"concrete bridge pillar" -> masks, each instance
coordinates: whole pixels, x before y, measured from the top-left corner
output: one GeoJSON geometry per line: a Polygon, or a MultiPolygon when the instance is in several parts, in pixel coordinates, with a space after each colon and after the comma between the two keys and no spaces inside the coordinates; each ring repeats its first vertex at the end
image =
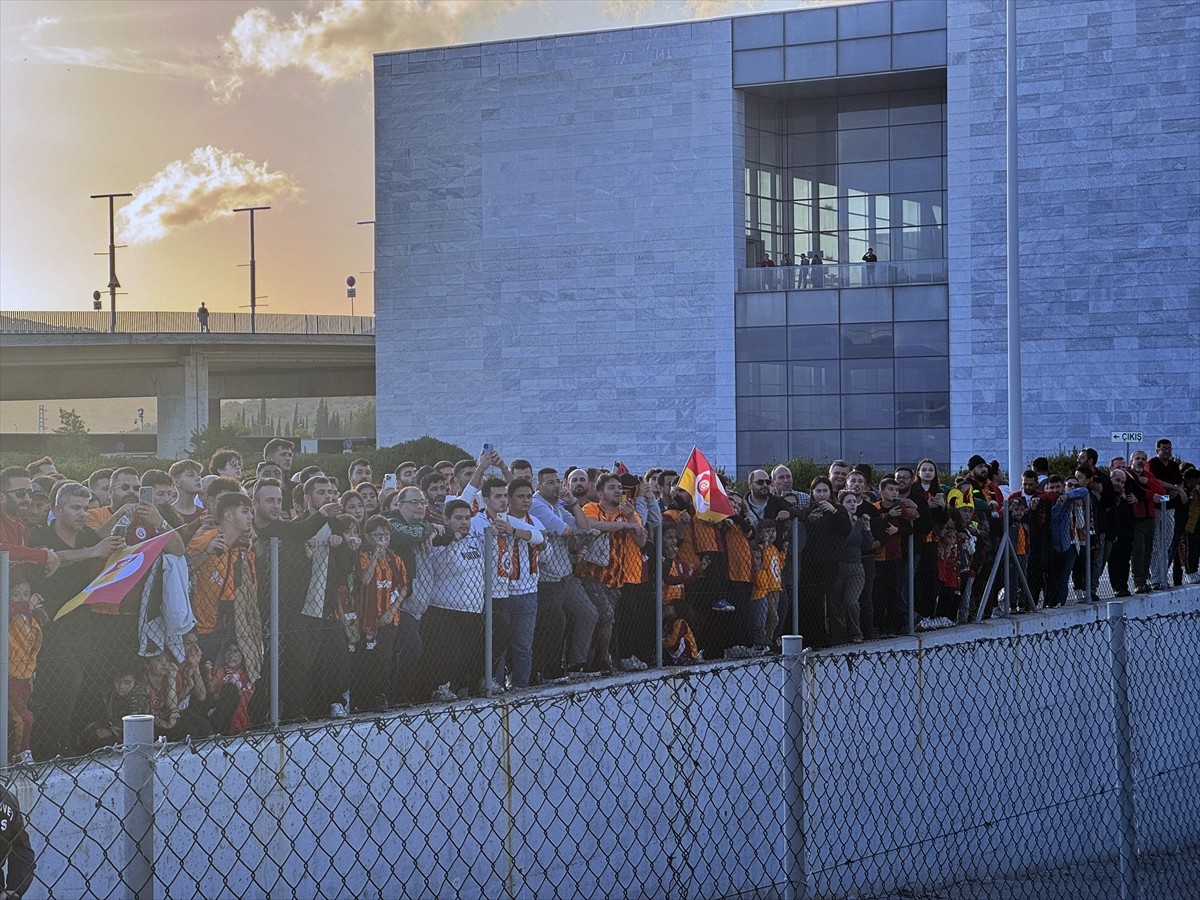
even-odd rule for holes
{"type": "Polygon", "coordinates": [[[193,350],[182,356],[180,365],[161,369],[157,376],[158,456],[165,458],[182,458],[186,456],[193,432],[205,428],[210,420],[209,379],[208,360],[203,353],[193,350]]]}

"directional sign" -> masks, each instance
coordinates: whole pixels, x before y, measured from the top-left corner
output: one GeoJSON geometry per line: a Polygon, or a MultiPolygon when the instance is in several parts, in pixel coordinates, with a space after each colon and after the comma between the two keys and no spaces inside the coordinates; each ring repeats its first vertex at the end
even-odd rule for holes
{"type": "Polygon", "coordinates": [[[1120,443],[1140,443],[1144,441],[1144,433],[1140,431],[1111,431],[1111,442],[1120,443]]]}

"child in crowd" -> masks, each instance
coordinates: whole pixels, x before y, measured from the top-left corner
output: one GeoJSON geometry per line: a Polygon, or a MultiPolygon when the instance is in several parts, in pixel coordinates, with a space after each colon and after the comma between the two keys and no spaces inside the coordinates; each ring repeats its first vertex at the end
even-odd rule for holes
{"type": "Polygon", "coordinates": [[[664,616],[663,637],[664,661],[675,666],[698,661],[698,646],[692,629],[684,615],[684,587],[695,581],[699,573],[694,567],[688,565],[680,555],[680,536],[678,528],[673,525],[664,525],[662,535],[663,561],[663,612],[664,616]]]}
{"type": "Polygon", "coordinates": [[[757,530],[755,550],[756,572],[752,596],[753,628],[753,642],[756,647],[774,648],[778,628],[779,608],[782,592],[783,552],[776,546],[777,530],[775,520],[766,519],[760,522],[757,530]]]}
{"type": "Polygon", "coordinates": [[[212,724],[215,732],[230,736],[238,734],[248,729],[250,725],[249,703],[255,692],[255,685],[250,679],[240,647],[233,643],[224,649],[222,666],[211,673],[210,696],[217,698],[212,717],[212,724]]]}
{"type": "MultiPolygon", "coordinates": [[[[1029,538],[1030,526],[1026,520],[1030,507],[1029,502],[1022,494],[1014,494],[1009,500],[1009,540],[1015,552],[1021,572],[1028,578],[1028,561],[1030,542],[1029,538]]],[[[1006,598],[1006,605],[1009,612],[1033,612],[1032,599],[1027,596],[1023,589],[1019,578],[1011,578],[1009,582],[1009,588],[1012,592],[1011,598],[1006,598]]],[[[1037,503],[1036,496],[1032,502],[1037,503]]]]}
{"type": "Polygon", "coordinates": [[[30,738],[34,717],[28,706],[37,657],[43,641],[42,627],[46,620],[46,615],[42,607],[42,597],[32,589],[27,566],[12,567],[10,579],[9,640],[9,690],[10,723],[4,723],[4,728],[11,725],[10,758],[5,762],[32,761],[30,754],[30,738]]]}
{"type": "Polygon", "coordinates": [[[356,706],[372,703],[387,696],[390,676],[390,664],[395,645],[395,631],[400,607],[407,590],[407,572],[403,560],[390,547],[391,529],[385,516],[375,515],[365,522],[365,540],[357,553],[357,566],[360,584],[351,613],[356,622],[347,624],[349,637],[351,624],[363,641],[365,656],[356,661],[356,670],[352,678],[351,697],[356,706]]]}
{"type": "Polygon", "coordinates": [[[118,666],[110,690],[104,697],[101,717],[85,727],[81,736],[79,749],[82,754],[100,748],[122,743],[124,733],[123,716],[148,712],[140,705],[137,689],[136,666],[132,658],[127,658],[118,666]]]}

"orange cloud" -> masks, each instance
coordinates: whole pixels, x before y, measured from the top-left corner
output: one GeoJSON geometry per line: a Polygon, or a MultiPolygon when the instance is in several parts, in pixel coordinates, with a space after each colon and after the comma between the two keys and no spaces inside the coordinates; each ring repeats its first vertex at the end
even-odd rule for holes
{"type": "Polygon", "coordinates": [[[239,16],[223,43],[234,74],[231,78],[211,85],[214,91],[229,96],[241,86],[239,72],[256,72],[269,75],[288,69],[307,71],[327,84],[352,79],[370,71],[373,52],[461,42],[467,24],[475,28],[489,24],[524,4],[528,0],[468,0],[369,2],[362,0],[340,0],[324,5],[313,16],[297,13],[281,22],[270,9],[254,8],[239,16]]]}
{"type": "Polygon", "coordinates": [[[173,231],[231,216],[233,207],[262,205],[298,197],[301,189],[288,174],[270,170],[265,163],[260,164],[237,152],[225,152],[211,146],[195,149],[189,159],[171,162],[148,182],[138,186],[131,201],[119,210],[118,217],[118,232],[122,240],[132,244],[143,244],[159,240],[173,231]]]}

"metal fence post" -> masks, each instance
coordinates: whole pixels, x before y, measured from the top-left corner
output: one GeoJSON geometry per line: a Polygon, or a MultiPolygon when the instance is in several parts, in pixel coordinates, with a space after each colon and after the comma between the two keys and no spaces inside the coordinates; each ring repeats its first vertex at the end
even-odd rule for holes
{"type": "Polygon", "coordinates": [[[1109,624],[1115,735],[1119,789],[1121,900],[1134,900],[1138,897],[1137,840],[1134,795],[1133,758],[1131,732],[1128,672],[1128,655],[1123,601],[1110,601],[1107,606],[1109,624]]]}
{"type": "Polygon", "coordinates": [[[907,539],[908,567],[907,578],[907,603],[908,611],[907,624],[907,635],[915,635],[915,568],[916,564],[914,535],[910,533],[907,539]]]}
{"type": "Polygon", "coordinates": [[[807,866],[805,838],[804,757],[803,750],[804,728],[804,661],[803,638],[798,635],[784,635],[782,639],[783,685],[784,752],[786,763],[784,775],[785,850],[787,866],[784,900],[803,900],[807,895],[807,866]]]}
{"type": "Polygon", "coordinates": [[[799,633],[799,564],[800,560],[799,545],[799,537],[800,523],[798,518],[793,518],[791,528],[791,542],[789,550],[791,569],[791,590],[792,610],[791,627],[793,632],[799,633]]]}
{"type": "MultiPolygon", "coordinates": [[[[661,669],[664,663],[663,658],[663,626],[664,604],[663,565],[663,550],[662,545],[663,537],[662,522],[661,515],[656,524],[655,537],[655,543],[656,615],[656,667],[661,669]]],[[[652,495],[649,501],[656,502],[652,495]]]]}
{"type": "MultiPolygon", "coordinates": [[[[1004,561],[1003,584],[1004,601],[997,606],[1002,615],[1007,617],[1012,611],[1014,607],[1012,600],[1013,594],[1013,586],[1011,577],[1014,558],[1006,553],[1004,561]]],[[[1002,524],[1003,534],[1010,535],[1010,512],[1009,503],[1006,498],[1002,504],[1002,524]]]]}
{"type": "Polygon", "coordinates": [[[493,691],[493,600],[494,580],[496,572],[495,548],[495,531],[489,526],[484,531],[483,577],[484,589],[484,676],[485,696],[491,698],[493,691]]]}
{"type": "Polygon", "coordinates": [[[270,712],[272,725],[278,726],[280,722],[280,615],[280,538],[272,537],[269,543],[270,565],[270,712]]]}
{"type": "Polygon", "coordinates": [[[153,900],[154,838],[154,788],[151,750],[154,740],[154,716],[140,714],[123,716],[124,743],[121,778],[125,788],[123,827],[125,838],[125,870],[123,878],[137,900],[153,900]]]}
{"type": "Polygon", "coordinates": [[[9,763],[9,749],[8,734],[10,718],[9,699],[9,667],[10,663],[9,648],[10,582],[9,555],[8,551],[0,551],[0,768],[8,767],[9,763]]]}
{"type": "Polygon", "coordinates": [[[1090,601],[1093,595],[1092,577],[1092,496],[1090,489],[1085,496],[1085,515],[1084,536],[1086,544],[1085,549],[1085,601],[1090,601]]]}

